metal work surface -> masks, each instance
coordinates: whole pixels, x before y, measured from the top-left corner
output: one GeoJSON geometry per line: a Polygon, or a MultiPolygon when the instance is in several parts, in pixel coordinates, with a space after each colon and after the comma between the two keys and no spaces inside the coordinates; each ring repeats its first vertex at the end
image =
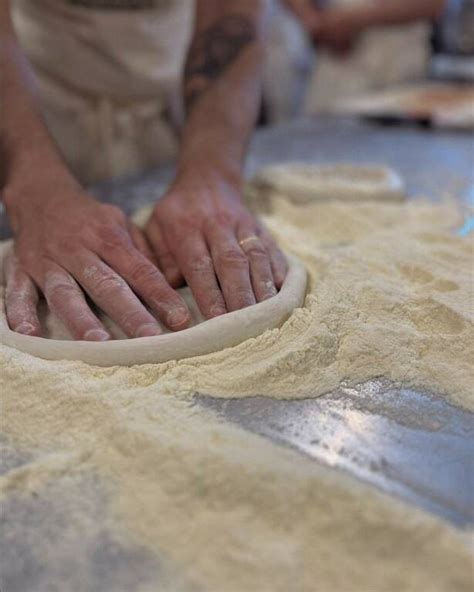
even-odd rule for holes
{"type": "MultiPolygon", "coordinates": [[[[406,180],[409,196],[425,196],[435,199],[453,195],[464,200],[473,199],[473,173],[474,141],[471,133],[462,132],[436,131],[422,128],[379,126],[348,119],[314,119],[301,120],[256,133],[250,148],[246,169],[247,176],[251,176],[260,168],[265,165],[297,161],[322,164],[340,162],[381,164],[395,168],[406,180]]],[[[142,176],[100,185],[96,189],[96,194],[105,200],[120,205],[129,212],[150,203],[165,190],[173,175],[173,167],[168,167],[142,176]]]]}
{"type": "Polygon", "coordinates": [[[260,397],[244,399],[221,399],[197,395],[197,403],[217,411],[225,418],[259,434],[295,448],[325,465],[341,469],[388,492],[414,503],[460,526],[474,522],[474,415],[463,411],[435,397],[405,389],[394,388],[385,380],[376,380],[354,387],[342,386],[336,391],[316,399],[277,400],[260,397]]]}
{"type": "MultiPolygon", "coordinates": [[[[381,378],[353,389],[344,386],[320,398],[289,401],[257,396],[243,399],[223,400],[199,394],[195,402],[223,415],[228,420],[280,443],[294,447],[319,462],[339,469],[440,516],[458,526],[474,522],[473,443],[474,415],[450,405],[433,394],[423,394],[393,387],[381,378]]],[[[348,120],[314,120],[299,121],[257,134],[251,146],[247,169],[249,176],[263,165],[299,160],[317,163],[351,162],[384,164],[393,167],[405,178],[410,196],[427,196],[435,200],[450,194],[467,201],[473,198],[473,141],[471,135],[411,128],[379,127],[348,120]]],[[[16,533],[23,532],[25,537],[4,541],[8,559],[8,590],[49,590],[48,582],[67,567],[79,563],[85,578],[76,590],[99,589],[104,592],[117,590],[118,581],[129,590],[145,576],[154,582],[163,568],[142,549],[125,548],[108,533],[103,513],[104,501],[100,484],[92,480],[86,486],[97,490],[97,507],[91,507],[91,520],[104,520],[104,529],[100,540],[89,540],[82,532],[65,544],[62,524],[67,518],[67,499],[58,510],[53,502],[54,492],[43,491],[37,499],[20,501],[8,508],[7,521],[16,521],[16,533]],[[51,550],[51,565],[46,568],[35,564],[35,547],[47,539],[51,550]],[[95,550],[101,551],[99,564],[95,550]],[[28,562],[30,571],[23,570],[28,562]]],[[[129,213],[156,200],[163,193],[174,172],[170,167],[137,177],[102,184],[93,190],[101,199],[121,206],[129,213]]],[[[17,451],[2,448],[0,440],[0,456],[4,473],[30,460],[17,451]]],[[[5,217],[0,216],[0,236],[5,239],[9,235],[5,217]]],[[[85,485],[78,482],[70,486],[78,491],[85,485]]]]}
{"type": "MultiPolygon", "coordinates": [[[[109,525],[107,490],[94,474],[78,475],[64,475],[39,488],[33,494],[9,496],[2,500],[0,516],[0,592],[112,592],[136,590],[140,584],[150,584],[158,582],[167,577],[166,570],[148,550],[121,540],[109,525]],[[79,503],[83,505],[83,511],[87,518],[84,522],[71,529],[71,519],[79,503]],[[48,561],[45,565],[45,548],[48,561]]],[[[6,440],[0,437],[0,476],[29,465],[37,460],[34,456],[12,448],[6,440]]]]}

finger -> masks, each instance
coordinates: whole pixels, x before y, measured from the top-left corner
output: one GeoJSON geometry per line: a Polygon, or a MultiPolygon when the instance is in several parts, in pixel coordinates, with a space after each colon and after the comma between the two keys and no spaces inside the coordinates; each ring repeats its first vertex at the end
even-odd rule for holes
{"type": "Polygon", "coordinates": [[[94,302],[131,338],[160,335],[162,331],[157,321],[146,309],[124,280],[118,275],[105,263],[93,254],[88,252],[81,256],[71,266],[71,271],[76,279],[94,302]]]}
{"type": "Polygon", "coordinates": [[[190,287],[201,312],[206,318],[211,318],[227,313],[225,301],[221,291],[215,274],[213,262],[205,242],[202,236],[196,232],[182,240],[179,245],[179,250],[175,251],[176,258],[180,267],[183,271],[187,283],[190,287]]]}
{"type": "Polygon", "coordinates": [[[228,310],[233,311],[241,309],[256,303],[256,301],[250,277],[249,263],[246,256],[240,247],[234,234],[234,230],[217,225],[208,230],[207,238],[215,268],[228,310]]]}
{"type": "Polygon", "coordinates": [[[260,229],[258,232],[270,258],[271,267],[276,288],[280,290],[285,280],[288,270],[288,265],[287,260],[284,254],[266,230],[260,229]]]}
{"type": "Polygon", "coordinates": [[[172,330],[178,331],[188,327],[191,321],[191,315],[185,302],[177,292],[172,289],[159,269],[134,248],[132,244],[118,243],[114,249],[107,249],[102,255],[105,262],[128,283],[131,288],[143,299],[158,316],[160,320],[172,330]]]}
{"type": "Polygon", "coordinates": [[[164,237],[157,221],[153,216],[147,227],[147,235],[149,240],[158,259],[159,268],[161,269],[167,281],[174,289],[182,286],[184,282],[183,276],[174,257],[168,248],[164,237]]]}
{"type": "Polygon", "coordinates": [[[50,261],[45,270],[42,286],[43,292],[51,311],[68,329],[74,339],[90,341],[106,341],[111,338],[105,328],[89,307],[82,291],[74,279],[65,269],[50,261]]]}
{"type": "Polygon", "coordinates": [[[251,279],[253,288],[257,301],[260,302],[269,299],[277,294],[277,290],[275,286],[269,255],[264,244],[258,236],[255,229],[250,226],[245,226],[239,229],[238,236],[239,243],[249,262],[251,279]]]}
{"type": "Polygon", "coordinates": [[[136,225],[129,221],[129,232],[133,242],[136,248],[148,259],[155,265],[158,265],[156,258],[145,237],[143,233],[136,225]]]}
{"type": "Polygon", "coordinates": [[[37,312],[38,294],[35,284],[26,273],[22,270],[16,255],[13,253],[7,257],[5,265],[5,279],[6,283],[5,300],[6,317],[9,327],[14,331],[23,334],[33,336],[41,336],[41,327],[37,312]]]}

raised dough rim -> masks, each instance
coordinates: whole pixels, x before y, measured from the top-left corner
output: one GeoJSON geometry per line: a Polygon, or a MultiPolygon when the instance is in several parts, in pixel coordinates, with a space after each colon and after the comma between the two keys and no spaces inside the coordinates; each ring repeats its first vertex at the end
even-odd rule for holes
{"type": "Polygon", "coordinates": [[[287,277],[279,293],[275,297],[245,309],[229,313],[223,316],[209,320],[178,333],[171,333],[154,337],[133,338],[134,347],[132,356],[130,349],[130,340],[121,340],[99,343],[80,341],[54,340],[24,335],[14,332],[8,327],[5,314],[4,287],[0,289],[0,339],[3,344],[43,359],[54,360],[75,360],[98,366],[127,366],[151,363],[161,363],[176,359],[182,359],[206,354],[237,345],[250,338],[256,337],[266,330],[280,327],[287,319],[293,310],[302,306],[306,293],[307,273],[302,263],[296,257],[288,256],[289,268],[287,277]],[[209,342],[215,342],[210,347],[209,342]],[[159,349],[154,347],[159,343],[159,349]]]}

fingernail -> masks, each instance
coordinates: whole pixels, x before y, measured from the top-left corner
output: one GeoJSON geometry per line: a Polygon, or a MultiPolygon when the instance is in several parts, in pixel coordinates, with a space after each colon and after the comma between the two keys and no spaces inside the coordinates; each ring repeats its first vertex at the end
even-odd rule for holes
{"type": "Polygon", "coordinates": [[[153,323],[147,323],[138,327],[135,333],[135,337],[149,337],[163,334],[160,328],[157,324],[153,323]]]}
{"type": "Polygon", "coordinates": [[[277,294],[277,290],[273,282],[269,281],[265,283],[265,286],[267,290],[267,297],[269,297],[269,298],[274,296],[277,294]]]}
{"type": "Polygon", "coordinates": [[[30,335],[35,331],[35,327],[30,323],[26,322],[22,322],[15,328],[15,332],[20,333],[26,335],[30,335]]]}
{"type": "Polygon", "coordinates": [[[167,315],[167,324],[171,327],[180,327],[187,324],[189,322],[190,318],[189,312],[185,309],[177,308],[170,311],[167,315]]]}
{"type": "Polygon", "coordinates": [[[215,317],[220,316],[226,314],[227,311],[219,304],[215,304],[217,305],[213,305],[210,309],[210,315],[211,317],[215,317]]]}
{"type": "Polygon", "coordinates": [[[98,329],[92,329],[87,331],[84,335],[84,340],[89,341],[95,341],[102,342],[107,341],[111,338],[110,337],[105,331],[98,329]]]}

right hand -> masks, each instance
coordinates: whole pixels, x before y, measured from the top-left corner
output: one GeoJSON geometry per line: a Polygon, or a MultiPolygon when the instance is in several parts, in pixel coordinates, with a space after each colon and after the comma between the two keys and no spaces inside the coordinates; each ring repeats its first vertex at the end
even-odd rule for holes
{"type": "Polygon", "coordinates": [[[161,333],[160,324],[141,302],[145,302],[159,320],[172,330],[176,331],[188,327],[191,318],[189,311],[183,300],[169,285],[157,267],[140,231],[128,222],[123,212],[115,206],[102,204],[87,194],[71,178],[55,183],[54,189],[31,183],[29,188],[4,198],[15,235],[15,249],[6,264],[6,316],[11,329],[20,333],[37,336],[42,333],[37,311],[38,289],[42,292],[51,310],[77,340],[104,341],[111,337],[87,303],[86,295],[130,337],[154,336],[161,333]]]}

